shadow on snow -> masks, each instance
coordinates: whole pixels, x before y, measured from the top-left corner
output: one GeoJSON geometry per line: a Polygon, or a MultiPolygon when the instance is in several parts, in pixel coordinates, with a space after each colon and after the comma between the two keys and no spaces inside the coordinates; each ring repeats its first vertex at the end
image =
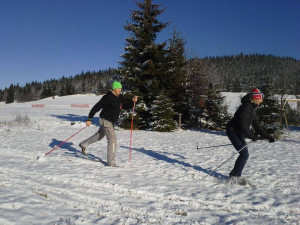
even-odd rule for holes
{"type": "MultiPolygon", "coordinates": [[[[82,116],[74,114],[57,115],[52,114],[52,115],[49,116],[55,117],[62,120],[66,121],[75,122],[79,121],[81,122],[85,122],[87,118],[87,116],[82,116]]],[[[93,120],[93,124],[97,126],[101,125],[99,123],[99,117],[94,117],[93,120]]]]}
{"type": "MultiPolygon", "coordinates": [[[[202,167],[194,165],[192,165],[189,163],[175,159],[170,158],[170,157],[158,152],[152,151],[154,150],[149,150],[142,148],[133,148],[131,149],[144,154],[145,154],[158,160],[160,160],[164,161],[168,163],[174,164],[178,164],[187,167],[189,167],[207,174],[210,174],[210,176],[220,178],[226,178],[229,176],[226,176],[220,173],[216,172],[210,173],[213,171],[211,170],[202,168],[202,167]]],[[[129,149],[129,147],[125,146],[119,146],[126,149],[129,149]]],[[[182,158],[184,158],[183,156],[182,158]]]]}
{"type": "MultiPolygon", "coordinates": [[[[90,153],[87,154],[87,156],[84,156],[81,152],[81,150],[78,150],[74,147],[72,146],[75,145],[71,142],[67,142],[65,143],[57,149],[54,151],[58,151],[61,149],[66,150],[69,152],[64,152],[66,155],[71,156],[78,158],[90,160],[94,161],[99,162],[106,166],[108,164],[100,158],[90,153]]],[[[52,142],[48,145],[52,148],[54,148],[63,142],[56,139],[52,139],[52,142]]]]}

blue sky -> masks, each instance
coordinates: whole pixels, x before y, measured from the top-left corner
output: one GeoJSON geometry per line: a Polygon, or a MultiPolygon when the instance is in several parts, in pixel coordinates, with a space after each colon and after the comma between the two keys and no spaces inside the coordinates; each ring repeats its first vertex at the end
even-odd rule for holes
{"type": "MultiPolygon", "coordinates": [[[[130,21],[130,11],[138,8],[134,0],[0,0],[0,90],[13,83],[22,86],[27,82],[51,80],[78,74],[84,71],[96,71],[118,66],[118,62],[123,59],[119,56],[124,53],[125,39],[130,35],[124,28],[126,21],[130,21]]],[[[188,58],[196,56],[201,57],[233,55],[241,53],[247,54],[258,53],[292,57],[300,61],[300,0],[162,0],[153,0],[153,3],[161,4],[167,9],[158,19],[163,22],[172,22],[169,26],[158,35],[157,43],[169,39],[174,26],[186,41],[186,54],[188,58]]]]}

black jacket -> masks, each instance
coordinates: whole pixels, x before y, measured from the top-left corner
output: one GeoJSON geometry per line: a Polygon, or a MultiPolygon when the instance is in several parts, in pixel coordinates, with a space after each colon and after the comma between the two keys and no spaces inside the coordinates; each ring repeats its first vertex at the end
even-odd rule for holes
{"type": "Polygon", "coordinates": [[[125,99],[121,93],[119,96],[114,95],[110,90],[108,93],[101,98],[99,102],[94,105],[89,114],[88,117],[91,120],[98,111],[102,110],[100,114],[100,117],[113,123],[115,123],[118,121],[120,112],[122,108],[127,109],[127,110],[133,107],[133,101],[125,99]]]}
{"type": "Polygon", "coordinates": [[[269,139],[271,138],[269,134],[259,125],[259,122],[257,117],[255,113],[255,109],[257,105],[251,102],[249,94],[248,94],[241,99],[242,104],[238,109],[234,115],[234,116],[229,122],[227,125],[227,129],[232,129],[237,133],[241,135],[250,139],[254,139],[255,135],[250,129],[251,124],[252,125],[255,131],[259,133],[262,138],[269,139]]]}

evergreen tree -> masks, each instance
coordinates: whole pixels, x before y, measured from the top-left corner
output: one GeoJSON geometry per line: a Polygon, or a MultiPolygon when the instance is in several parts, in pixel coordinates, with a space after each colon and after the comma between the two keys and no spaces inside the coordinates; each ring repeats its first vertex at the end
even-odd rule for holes
{"type": "Polygon", "coordinates": [[[4,101],[4,90],[3,92],[0,88],[0,102],[3,101],[4,101]]]}
{"type": "Polygon", "coordinates": [[[97,86],[97,93],[98,95],[103,94],[105,93],[105,89],[101,81],[100,81],[97,86]]]}
{"type": "Polygon", "coordinates": [[[65,96],[66,95],[65,86],[63,85],[62,84],[60,90],[59,95],[61,96],[65,96]]]}
{"type": "Polygon", "coordinates": [[[8,90],[8,93],[6,98],[6,102],[7,104],[12,103],[15,101],[15,88],[13,84],[11,84],[8,90]]]}
{"type": "Polygon", "coordinates": [[[85,81],[82,81],[80,87],[79,93],[84,94],[82,93],[86,93],[86,87],[85,89],[86,84],[85,81]]]}
{"type": "Polygon", "coordinates": [[[33,97],[32,88],[31,84],[27,83],[26,84],[22,90],[22,94],[21,92],[19,99],[20,102],[33,101],[34,99],[33,97]]]}
{"type": "Polygon", "coordinates": [[[241,92],[242,90],[240,79],[236,79],[238,78],[234,79],[233,83],[231,84],[233,85],[232,88],[233,90],[231,91],[236,92],[241,92]]]}
{"type": "MultiPolygon", "coordinates": [[[[166,43],[158,44],[155,43],[157,33],[164,29],[169,23],[163,23],[157,20],[157,18],[165,9],[159,9],[160,5],[156,5],[152,4],[152,0],[145,0],[142,2],[137,2],[138,10],[133,10],[131,16],[132,22],[126,24],[125,29],[131,33],[131,36],[126,39],[126,45],[125,49],[126,53],[122,55],[123,59],[120,70],[123,75],[125,75],[125,82],[128,88],[134,91],[135,94],[139,96],[140,100],[143,100],[146,105],[146,109],[149,109],[151,104],[162,88],[163,90],[163,84],[162,79],[165,72],[165,56],[166,52],[165,47],[166,43]]],[[[141,117],[145,121],[146,125],[149,115],[149,111],[146,111],[141,117]]],[[[140,113],[137,109],[138,115],[140,113]]]]}
{"type": "MultiPolygon", "coordinates": [[[[144,114],[149,111],[148,110],[147,107],[144,101],[143,100],[139,100],[135,106],[134,121],[133,125],[133,129],[145,129],[147,128],[145,120],[143,118],[144,114]],[[137,114],[136,112],[138,111],[139,113],[137,114]]],[[[121,113],[118,125],[122,127],[122,128],[129,129],[131,128],[132,116],[132,110],[126,110],[128,111],[123,110],[125,111],[121,111],[121,113]]],[[[123,96],[126,98],[130,99],[134,96],[133,93],[129,91],[123,96]]]]}
{"type": "MultiPolygon", "coordinates": [[[[285,110],[284,110],[288,123],[289,126],[299,126],[300,124],[300,111],[292,108],[290,105],[290,104],[287,103],[285,107],[285,110]]],[[[280,124],[282,125],[286,125],[283,119],[284,118],[281,118],[281,122],[280,124]]]]}
{"type": "Polygon", "coordinates": [[[186,89],[189,97],[188,101],[190,112],[190,117],[188,121],[189,125],[194,127],[199,125],[200,119],[204,115],[202,115],[207,97],[207,93],[209,89],[209,85],[217,86],[220,82],[220,78],[219,78],[213,65],[209,65],[206,61],[199,59],[195,59],[193,60],[189,60],[186,67],[187,67],[186,71],[187,79],[187,85],[186,89]]]}
{"type": "Polygon", "coordinates": [[[66,95],[72,95],[76,93],[76,91],[73,85],[72,84],[72,80],[71,80],[69,81],[68,81],[65,87],[65,91],[66,95]]]}
{"type": "Polygon", "coordinates": [[[266,84],[262,86],[261,86],[260,90],[264,93],[264,97],[263,102],[259,107],[257,110],[257,114],[261,123],[266,130],[270,133],[275,135],[279,135],[282,131],[282,126],[280,123],[281,111],[280,104],[276,96],[275,95],[275,87],[271,84],[266,84]]]}
{"type": "Polygon", "coordinates": [[[222,96],[220,92],[219,92],[211,85],[210,85],[207,92],[206,97],[204,111],[201,123],[204,128],[215,130],[225,130],[227,122],[229,121],[229,116],[227,112],[227,108],[224,104],[224,96],[222,96]]]}
{"type": "Polygon", "coordinates": [[[174,105],[171,100],[166,96],[165,96],[164,92],[161,92],[156,98],[153,103],[151,107],[150,116],[151,114],[151,125],[153,130],[156,131],[167,132],[172,131],[176,129],[176,123],[174,120],[174,112],[173,107],[174,105]]]}
{"type": "Polygon", "coordinates": [[[112,81],[110,80],[106,82],[104,93],[107,93],[109,90],[110,92],[111,86],[112,81]]]}
{"type": "Polygon", "coordinates": [[[189,115],[188,104],[188,97],[186,91],[186,74],[185,67],[186,63],[185,52],[185,42],[180,33],[174,28],[172,35],[172,38],[169,39],[169,44],[167,48],[166,61],[167,62],[166,67],[166,72],[163,78],[163,84],[164,90],[167,94],[174,104],[174,110],[177,114],[181,114],[184,122],[189,115]]]}
{"type": "Polygon", "coordinates": [[[43,98],[51,97],[54,96],[54,91],[51,86],[47,83],[44,85],[43,86],[42,92],[40,97],[43,98]]]}

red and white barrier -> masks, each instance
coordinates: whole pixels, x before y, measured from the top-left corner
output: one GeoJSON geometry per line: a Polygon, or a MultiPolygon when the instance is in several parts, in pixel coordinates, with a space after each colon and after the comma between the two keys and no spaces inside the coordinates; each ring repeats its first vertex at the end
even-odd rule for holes
{"type": "Polygon", "coordinates": [[[45,104],[32,104],[32,107],[45,107],[45,104]]]}
{"type": "Polygon", "coordinates": [[[53,105],[37,104],[32,104],[31,107],[40,108],[45,108],[43,107],[49,108],[53,108],[57,107],[59,108],[63,107],[66,108],[70,107],[85,108],[89,108],[89,104],[78,104],[62,105],[53,105]]]}
{"type": "Polygon", "coordinates": [[[89,104],[71,104],[71,107],[86,108],[89,108],[89,104]]]}

